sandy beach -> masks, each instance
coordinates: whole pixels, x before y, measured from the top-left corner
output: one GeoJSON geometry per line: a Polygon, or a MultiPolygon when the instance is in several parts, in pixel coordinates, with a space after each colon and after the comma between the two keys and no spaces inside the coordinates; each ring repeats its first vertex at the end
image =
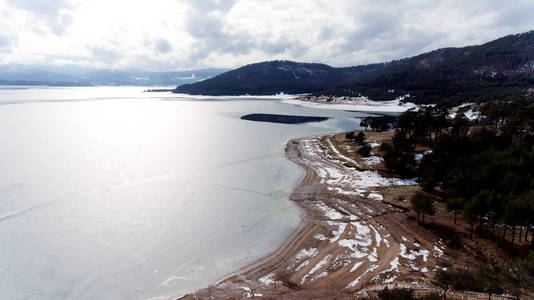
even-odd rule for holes
{"type": "MultiPolygon", "coordinates": [[[[423,228],[414,225],[413,218],[403,206],[406,197],[418,189],[413,180],[399,179],[387,173],[379,156],[360,158],[342,134],[293,139],[286,144],[286,155],[293,162],[305,169],[306,174],[289,198],[304,210],[303,225],[279,250],[255,264],[221,280],[208,288],[183,297],[185,299],[260,297],[275,298],[283,297],[308,299],[329,296],[349,299],[359,295],[363,296],[388,286],[436,290],[430,280],[437,269],[446,267],[445,243],[423,228]]],[[[379,144],[390,138],[390,133],[376,133],[368,132],[368,140],[377,152],[379,144]]]]}

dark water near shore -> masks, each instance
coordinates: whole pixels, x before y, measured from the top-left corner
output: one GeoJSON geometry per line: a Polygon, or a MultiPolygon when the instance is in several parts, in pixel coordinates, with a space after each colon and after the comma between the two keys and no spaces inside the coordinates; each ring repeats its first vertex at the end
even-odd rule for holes
{"type": "Polygon", "coordinates": [[[144,88],[0,88],[0,249],[0,299],[128,299],[169,298],[200,288],[272,252],[296,229],[300,221],[300,211],[286,198],[303,172],[284,158],[283,148],[290,138],[359,128],[359,113],[302,108],[280,103],[273,99],[245,98],[189,98],[178,95],[142,92],[144,88]],[[244,121],[241,117],[252,113],[328,117],[322,122],[291,124],[244,121]]]}

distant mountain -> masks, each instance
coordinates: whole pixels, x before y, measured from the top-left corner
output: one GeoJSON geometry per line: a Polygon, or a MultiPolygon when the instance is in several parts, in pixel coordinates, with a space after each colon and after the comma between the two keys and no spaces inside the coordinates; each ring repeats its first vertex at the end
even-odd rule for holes
{"type": "Polygon", "coordinates": [[[0,65],[0,85],[39,85],[62,86],[83,86],[106,85],[110,86],[119,85],[148,86],[175,86],[177,85],[196,82],[213,77],[226,71],[225,69],[203,69],[186,71],[170,72],[151,72],[134,69],[116,70],[104,70],[72,66],[39,66],[17,65],[0,65]]]}
{"type": "Polygon", "coordinates": [[[287,61],[273,61],[248,65],[222,74],[210,79],[201,82],[179,86],[175,92],[194,94],[217,95],[239,95],[248,94],[255,95],[276,94],[281,92],[290,93],[304,93],[320,91],[338,85],[340,81],[346,80],[347,76],[351,76],[343,69],[333,68],[327,65],[322,64],[302,63],[287,61]]]}
{"type": "Polygon", "coordinates": [[[325,95],[352,96],[364,95],[376,100],[390,100],[410,93],[410,100],[419,103],[434,103],[440,101],[447,101],[455,103],[466,101],[488,100],[485,98],[525,94],[528,88],[534,87],[534,30],[526,33],[507,36],[482,45],[459,48],[444,48],[409,58],[383,63],[344,68],[336,68],[321,64],[308,64],[285,61],[274,61],[248,65],[201,82],[178,86],[175,92],[195,94],[218,95],[227,95],[293,93],[312,93],[325,95]]]}

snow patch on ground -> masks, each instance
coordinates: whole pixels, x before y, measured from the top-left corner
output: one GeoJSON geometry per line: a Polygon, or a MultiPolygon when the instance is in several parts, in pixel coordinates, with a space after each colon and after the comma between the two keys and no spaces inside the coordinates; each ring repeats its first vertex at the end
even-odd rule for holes
{"type": "Polygon", "coordinates": [[[376,246],[373,250],[373,251],[370,255],[369,253],[368,259],[370,262],[374,262],[378,261],[377,247],[376,249],[376,246]]]}
{"type": "Polygon", "coordinates": [[[342,171],[337,168],[326,167],[325,169],[328,174],[329,174],[329,178],[332,180],[340,179],[345,177],[345,175],[342,171]]]}
{"type": "MultiPolygon", "coordinates": [[[[371,246],[372,242],[371,233],[369,227],[365,226],[358,222],[351,222],[352,227],[355,231],[355,235],[353,239],[343,239],[338,241],[338,244],[343,247],[348,248],[351,252],[350,257],[355,258],[359,258],[368,257],[369,255],[374,256],[370,260],[374,259],[376,257],[376,253],[368,253],[369,251],[368,247],[371,246]]],[[[376,251],[376,248],[373,250],[376,251]]]]}
{"type": "Polygon", "coordinates": [[[342,218],[344,216],[336,210],[328,206],[321,202],[317,202],[316,205],[318,207],[323,211],[326,217],[332,220],[338,220],[342,218]]]}
{"type": "Polygon", "coordinates": [[[252,292],[251,288],[247,287],[241,287],[241,289],[243,289],[245,291],[244,296],[248,298],[257,297],[263,297],[263,294],[257,293],[252,294],[252,292]]]}
{"type": "Polygon", "coordinates": [[[390,263],[390,268],[382,272],[383,273],[391,272],[395,271],[398,272],[399,270],[398,271],[399,263],[399,259],[397,255],[390,263]]]}
{"type": "Polygon", "coordinates": [[[363,161],[365,165],[369,166],[373,166],[378,164],[382,162],[384,160],[380,157],[376,156],[370,156],[372,157],[363,158],[363,161]]]}
{"type": "Polygon", "coordinates": [[[333,144],[330,139],[327,139],[328,144],[329,146],[336,155],[338,157],[351,163],[356,166],[359,166],[359,163],[353,159],[350,158],[341,153],[333,144]]]}
{"type": "Polygon", "coordinates": [[[361,275],[353,281],[352,282],[348,284],[346,288],[350,288],[349,289],[357,285],[363,276],[367,274],[368,272],[372,272],[373,271],[379,267],[378,265],[373,265],[361,275]]]}
{"type": "Polygon", "coordinates": [[[371,225],[368,226],[375,232],[375,240],[378,248],[379,248],[381,244],[382,238],[378,231],[371,225]]]}
{"type": "Polygon", "coordinates": [[[329,272],[325,271],[319,274],[320,275],[315,276],[310,280],[313,281],[314,281],[320,278],[325,277],[329,274],[327,273],[329,272]]]}
{"type": "Polygon", "coordinates": [[[333,255],[329,254],[326,256],[318,263],[302,278],[301,283],[301,284],[305,284],[304,283],[308,277],[312,275],[317,271],[323,267],[325,265],[326,265],[332,256],[333,255]]]}
{"type": "Polygon", "coordinates": [[[332,187],[328,187],[328,190],[337,192],[339,194],[345,195],[349,195],[362,196],[362,193],[366,191],[359,189],[357,189],[353,191],[342,190],[344,189],[338,187],[334,188],[332,187]]]}
{"type": "Polygon", "coordinates": [[[318,250],[315,248],[312,248],[308,249],[302,249],[296,254],[296,258],[298,262],[299,261],[306,258],[310,258],[314,256],[318,253],[318,250]]]}
{"type": "Polygon", "coordinates": [[[303,150],[307,152],[306,156],[311,158],[306,160],[306,163],[315,171],[320,178],[322,183],[327,182],[334,189],[339,188],[338,192],[345,193],[356,193],[361,190],[373,187],[377,187],[401,185],[417,185],[416,181],[413,179],[386,178],[379,175],[377,171],[360,171],[355,169],[343,167],[342,170],[332,166],[325,166],[319,162],[321,161],[321,157],[318,153],[324,152],[319,145],[317,139],[310,139],[306,140],[301,140],[303,150]]]}
{"type": "Polygon", "coordinates": [[[400,256],[407,259],[411,260],[415,260],[418,256],[422,256],[424,262],[426,262],[428,258],[429,254],[429,251],[427,250],[421,250],[415,251],[413,250],[407,251],[407,247],[403,244],[401,242],[400,246],[401,250],[400,256]]]}
{"type": "Polygon", "coordinates": [[[367,198],[370,199],[375,200],[379,200],[379,201],[383,200],[383,196],[379,194],[375,193],[371,193],[369,194],[368,194],[367,198]]]}
{"type": "Polygon", "coordinates": [[[453,119],[457,116],[458,112],[461,108],[469,107],[469,109],[464,112],[463,113],[465,117],[471,121],[479,119],[481,115],[479,111],[474,111],[473,108],[473,103],[465,103],[463,104],[455,107],[450,110],[449,116],[452,120],[453,119]]]}
{"type": "MultiPolygon", "coordinates": [[[[308,265],[309,265],[310,261],[308,260],[310,259],[306,260],[295,269],[295,271],[298,271],[304,267],[308,265]]],[[[289,269],[291,269],[290,267],[289,269]]]]}
{"type": "Polygon", "coordinates": [[[380,143],[372,142],[368,144],[372,147],[371,148],[379,147],[381,144],[380,143]]]}
{"type": "Polygon", "coordinates": [[[353,272],[360,267],[363,263],[364,262],[358,262],[354,264],[350,271],[351,272],[353,272]]]}
{"type": "Polygon", "coordinates": [[[326,236],[322,234],[318,233],[317,232],[314,236],[315,239],[322,241],[327,240],[326,236]]]}
{"type": "Polygon", "coordinates": [[[417,161],[419,161],[423,159],[423,157],[433,152],[431,151],[433,150],[428,150],[422,153],[416,154],[415,153],[414,159],[417,161]]]}
{"type": "Polygon", "coordinates": [[[412,103],[400,103],[404,98],[400,98],[389,101],[372,101],[365,97],[358,97],[349,99],[343,98],[333,98],[327,104],[326,99],[317,98],[318,101],[305,101],[297,99],[285,99],[281,101],[281,103],[314,108],[340,110],[344,110],[366,112],[384,112],[401,113],[411,108],[416,107],[416,105],[412,103]]]}
{"type": "Polygon", "coordinates": [[[275,282],[274,277],[275,279],[275,275],[274,273],[270,273],[258,279],[259,282],[266,286],[269,286],[274,284],[275,282]]]}
{"type": "Polygon", "coordinates": [[[443,254],[444,253],[442,249],[441,249],[436,245],[435,244],[433,248],[436,253],[437,253],[437,257],[441,257],[443,254]]]}
{"type": "Polygon", "coordinates": [[[472,121],[480,118],[480,112],[476,111],[473,111],[472,107],[471,109],[470,109],[464,113],[464,114],[468,119],[472,121]]]}
{"type": "Polygon", "coordinates": [[[292,269],[295,265],[300,263],[300,265],[294,270],[298,271],[309,264],[310,262],[309,260],[313,257],[318,254],[318,252],[317,248],[312,248],[308,249],[301,249],[295,256],[296,260],[295,264],[288,266],[288,270],[292,269]],[[301,263],[299,262],[304,261],[301,263]]]}
{"type": "Polygon", "coordinates": [[[333,236],[334,237],[330,238],[330,243],[333,243],[339,240],[339,239],[345,230],[347,225],[346,223],[336,223],[328,221],[328,225],[333,226],[337,225],[338,227],[338,229],[337,230],[332,232],[333,236]]]}

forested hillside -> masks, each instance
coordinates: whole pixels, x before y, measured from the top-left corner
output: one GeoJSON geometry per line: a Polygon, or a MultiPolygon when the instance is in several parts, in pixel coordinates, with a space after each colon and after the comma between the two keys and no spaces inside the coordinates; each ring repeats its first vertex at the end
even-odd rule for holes
{"type": "Polygon", "coordinates": [[[336,68],[321,64],[308,64],[285,61],[264,62],[245,66],[198,83],[179,86],[175,91],[181,93],[216,95],[234,95],[253,94],[260,95],[282,93],[313,93],[317,95],[356,96],[363,95],[375,100],[390,100],[410,93],[410,101],[417,103],[435,103],[443,101],[454,104],[469,101],[486,101],[506,96],[526,94],[528,89],[534,87],[534,30],[526,33],[507,36],[482,45],[459,48],[444,48],[409,58],[383,63],[343,68],[336,68]]]}
{"type": "Polygon", "coordinates": [[[175,91],[182,93],[212,95],[242,95],[247,94],[256,95],[275,94],[283,92],[293,94],[314,92],[318,92],[335,86],[340,82],[345,82],[350,75],[350,68],[343,69],[333,68],[323,64],[316,64],[300,63],[288,61],[273,61],[248,65],[222,74],[213,78],[198,83],[179,86],[175,91]]]}
{"type": "Polygon", "coordinates": [[[467,101],[486,101],[509,95],[524,95],[527,89],[534,86],[534,30],[527,33],[504,37],[479,46],[472,46],[461,48],[444,48],[417,56],[384,64],[379,68],[358,80],[347,83],[322,93],[341,95],[355,95],[362,94],[376,100],[389,100],[394,96],[408,94],[412,95],[410,101],[418,103],[435,103],[441,101],[447,101],[457,104],[467,101]]]}

